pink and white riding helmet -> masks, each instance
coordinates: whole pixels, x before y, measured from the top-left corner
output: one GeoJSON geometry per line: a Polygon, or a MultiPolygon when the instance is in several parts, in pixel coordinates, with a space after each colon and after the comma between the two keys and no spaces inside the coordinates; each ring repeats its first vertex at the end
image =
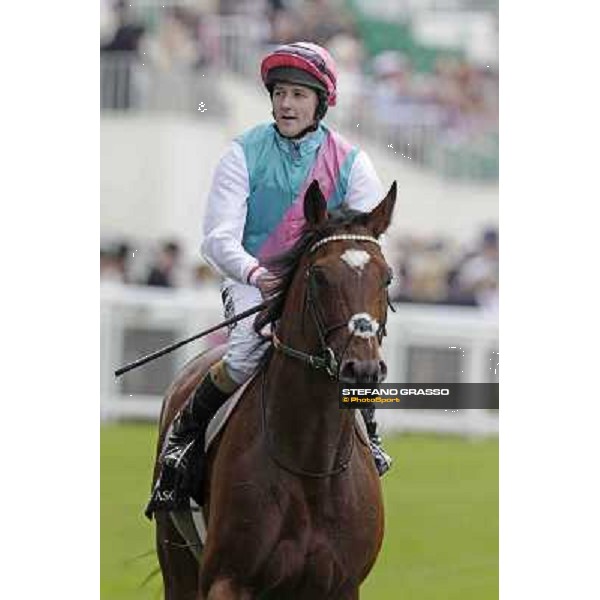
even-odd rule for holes
{"type": "Polygon", "coordinates": [[[267,85],[269,71],[274,68],[283,67],[289,67],[299,69],[306,72],[316,78],[323,86],[327,93],[327,104],[335,107],[337,94],[337,67],[332,57],[327,50],[316,44],[308,42],[298,42],[283,45],[277,48],[266,56],[261,63],[261,75],[263,82],[267,85]]]}

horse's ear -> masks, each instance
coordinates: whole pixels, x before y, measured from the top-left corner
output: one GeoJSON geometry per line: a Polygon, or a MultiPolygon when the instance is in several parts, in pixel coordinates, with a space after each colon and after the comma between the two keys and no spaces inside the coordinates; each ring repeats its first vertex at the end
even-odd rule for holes
{"type": "Polygon", "coordinates": [[[386,196],[369,214],[366,225],[371,230],[374,237],[378,237],[387,230],[390,224],[396,200],[397,190],[397,184],[395,180],[386,196]]]}
{"type": "Polygon", "coordinates": [[[319,226],[327,219],[327,207],[325,199],[320,189],[318,181],[316,179],[312,181],[305,194],[304,201],[304,216],[306,221],[312,226],[319,226]]]}

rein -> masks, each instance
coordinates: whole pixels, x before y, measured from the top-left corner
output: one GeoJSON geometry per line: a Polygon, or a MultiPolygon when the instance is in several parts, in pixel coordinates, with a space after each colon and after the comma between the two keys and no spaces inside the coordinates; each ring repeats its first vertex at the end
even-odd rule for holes
{"type": "Polygon", "coordinates": [[[347,456],[342,461],[340,465],[330,470],[322,472],[318,471],[312,471],[295,467],[285,463],[276,454],[273,442],[270,435],[270,429],[267,424],[266,405],[266,375],[264,369],[262,374],[261,395],[261,405],[263,432],[265,438],[268,456],[281,468],[286,471],[295,475],[311,478],[324,478],[336,475],[346,470],[351,460],[353,454],[355,443],[355,436],[351,435],[351,441],[347,456]]]}
{"type": "MultiPolygon", "coordinates": [[[[324,371],[331,379],[339,381],[339,370],[342,362],[336,356],[334,351],[327,343],[327,336],[337,329],[344,327],[347,323],[342,323],[328,328],[324,325],[321,312],[316,297],[316,285],[309,268],[305,274],[308,279],[307,292],[307,303],[318,334],[321,352],[317,355],[295,349],[283,343],[277,335],[273,332],[273,345],[276,350],[292,358],[300,360],[311,368],[324,371]]],[[[380,246],[380,242],[373,236],[353,234],[339,234],[326,237],[313,244],[307,252],[311,254],[324,245],[330,242],[350,240],[355,241],[367,241],[380,246]]],[[[385,319],[378,328],[377,335],[380,343],[385,331],[385,319]]],[[[391,305],[387,297],[387,304],[391,305]]]]}

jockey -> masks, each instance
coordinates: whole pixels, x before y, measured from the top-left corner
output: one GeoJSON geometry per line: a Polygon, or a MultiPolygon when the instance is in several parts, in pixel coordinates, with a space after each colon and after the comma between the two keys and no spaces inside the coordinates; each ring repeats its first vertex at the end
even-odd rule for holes
{"type": "MultiPolygon", "coordinates": [[[[221,289],[226,319],[262,302],[272,280],[265,266],[269,258],[289,248],[299,237],[303,224],[303,214],[291,209],[295,203],[301,205],[306,185],[317,178],[331,210],[343,202],[347,207],[364,212],[370,212],[383,198],[383,189],[368,156],[321,122],[329,107],[336,104],[336,66],[329,52],[316,44],[300,42],[281,46],[263,58],[260,75],[271,97],[273,122],[259,125],[242,134],[232,142],[217,166],[209,193],[202,247],[203,256],[225,278],[221,289]]],[[[175,420],[161,458],[162,472],[150,503],[148,511],[172,508],[177,502],[166,481],[185,476],[194,444],[203,452],[205,427],[217,410],[255,371],[269,344],[253,330],[253,319],[244,319],[231,326],[227,351],[223,359],[213,366],[175,420]]],[[[390,468],[391,459],[382,449],[373,409],[362,410],[377,470],[381,476],[390,468]]]]}

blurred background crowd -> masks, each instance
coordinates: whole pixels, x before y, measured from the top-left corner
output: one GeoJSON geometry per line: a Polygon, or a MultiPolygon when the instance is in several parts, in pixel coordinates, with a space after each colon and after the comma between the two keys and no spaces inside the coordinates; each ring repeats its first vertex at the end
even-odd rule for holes
{"type": "MultiPolygon", "coordinates": [[[[479,238],[466,244],[451,239],[410,236],[397,240],[392,256],[398,257],[393,265],[394,279],[390,292],[391,300],[395,302],[409,302],[431,304],[478,306],[492,312],[498,312],[499,267],[498,256],[498,232],[494,229],[486,229],[479,238]]],[[[218,286],[219,280],[214,271],[205,263],[184,255],[181,244],[172,240],[165,240],[155,244],[121,240],[103,243],[100,254],[100,275],[103,282],[171,288],[203,288],[207,286],[218,286]]]]}
{"type": "MultiPolygon", "coordinates": [[[[232,72],[260,88],[258,69],[260,57],[274,45],[304,39],[327,46],[339,66],[339,105],[327,114],[327,120],[342,132],[351,131],[421,171],[439,178],[444,188],[457,181],[476,186],[498,186],[498,8],[495,0],[176,0],[101,0],[101,105],[103,117],[148,114],[181,115],[208,123],[227,114],[227,103],[218,84],[225,72],[232,72]]],[[[477,230],[456,236],[443,227],[433,234],[405,231],[392,239],[391,255],[396,276],[391,296],[397,302],[472,305],[498,311],[498,228],[495,219],[481,218],[477,230]]],[[[215,285],[215,274],[191,249],[199,247],[200,239],[191,244],[178,238],[166,240],[164,234],[142,238],[113,225],[101,231],[101,281],[175,288],[215,285]]],[[[463,213],[467,214],[480,200],[474,196],[463,213]]],[[[421,208],[433,219],[436,209],[421,208]]],[[[429,189],[421,188],[424,201],[431,193],[429,189]]],[[[393,174],[402,187],[405,176],[393,174]]],[[[461,209],[456,208],[456,221],[461,221],[461,209]]],[[[405,218],[415,211],[405,207],[405,218]]],[[[268,118],[267,102],[262,119],[268,118]]]]}
{"type": "MultiPolygon", "coordinates": [[[[388,148],[446,176],[496,180],[498,171],[498,113],[497,4],[490,0],[397,0],[393,2],[344,0],[179,0],[175,3],[167,0],[102,0],[101,50],[103,58],[103,87],[102,104],[104,109],[167,105],[185,110],[184,75],[190,81],[226,64],[251,78],[257,78],[257,59],[271,46],[302,39],[325,45],[339,63],[339,108],[329,116],[335,125],[360,124],[363,134],[384,141],[388,148]],[[240,48],[231,48],[240,41],[240,27],[245,35],[240,48]],[[152,85],[161,78],[162,86],[152,85]]],[[[211,111],[223,110],[221,103],[213,101],[211,111]]],[[[196,110],[194,102],[186,108],[196,110]]]]}

